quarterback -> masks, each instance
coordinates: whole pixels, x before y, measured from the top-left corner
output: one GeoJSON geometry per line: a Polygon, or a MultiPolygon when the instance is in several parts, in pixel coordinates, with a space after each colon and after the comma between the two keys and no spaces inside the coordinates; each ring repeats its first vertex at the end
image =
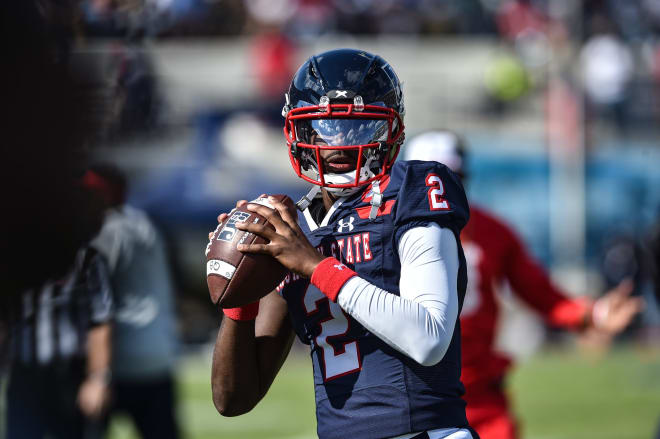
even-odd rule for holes
{"type": "Polygon", "coordinates": [[[239,251],[272,255],[291,272],[274,291],[254,304],[227,310],[217,337],[212,366],[213,403],[222,415],[235,416],[250,411],[268,390],[290,350],[294,335],[312,349],[318,436],[323,439],[428,438],[468,439],[477,437],[468,425],[462,393],[459,315],[466,287],[466,265],[459,237],[470,213],[461,180],[444,165],[433,162],[395,162],[404,137],[404,106],[400,83],[392,67],[380,57],[359,50],[339,49],[312,56],[297,71],[288,90],[283,111],[288,152],[296,175],[312,184],[310,192],[297,203],[298,209],[272,199],[273,210],[253,203],[248,208],[266,217],[275,230],[256,224],[241,223],[238,227],[266,238],[267,244],[239,244],[239,251]]]}

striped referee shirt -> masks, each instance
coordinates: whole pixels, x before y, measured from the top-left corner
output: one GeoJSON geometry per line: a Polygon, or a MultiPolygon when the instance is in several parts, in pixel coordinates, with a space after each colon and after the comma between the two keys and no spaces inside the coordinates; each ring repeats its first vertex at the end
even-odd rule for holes
{"type": "Polygon", "coordinates": [[[86,345],[88,331],[94,326],[109,322],[112,316],[113,303],[106,261],[95,250],[85,247],[77,253],[74,266],[68,274],[60,280],[47,282],[38,289],[32,289],[12,298],[8,317],[10,362],[29,366],[43,366],[58,363],[65,363],[70,360],[85,358],[87,350],[86,345]]]}

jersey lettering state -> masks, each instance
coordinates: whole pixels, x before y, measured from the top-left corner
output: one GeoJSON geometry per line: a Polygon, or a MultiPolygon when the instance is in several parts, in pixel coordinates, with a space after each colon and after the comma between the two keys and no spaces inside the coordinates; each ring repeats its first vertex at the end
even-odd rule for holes
{"type": "MultiPolygon", "coordinates": [[[[460,326],[458,322],[445,357],[437,365],[425,367],[390,347],[328,299],[306,279],[290,273],[277,289],[287,302],[295,331],[302,342],[311,345],[317,412],[318,435],[322,439],[344,438],[348,435],[365,439],[389,437],[429,429],[467,426],[465,404],[461,398],[464,390],[460,380],[460,326]]],[[[434,222],[453,231],[457,239],[468,219],[469,211],[464,191],[457,177],[443,165],[432,162],[396,162],[391,173],[380,181],[380,191],[383,195],[382,203],[373,220],[369,219],[371,193],[370,188],[335,205],[325,226],[318,226],[309,215],[300,214],[299,221],[308,239],[322,254],[335,257],[352,269],[363,279],[393,294],[399,294],[400,263],[397,250],[399,239],[406,230],[434,222]]],[[[459,244],[458,300],[462,307],[466,284],[466,267],[462,249],[459,244]]]]}

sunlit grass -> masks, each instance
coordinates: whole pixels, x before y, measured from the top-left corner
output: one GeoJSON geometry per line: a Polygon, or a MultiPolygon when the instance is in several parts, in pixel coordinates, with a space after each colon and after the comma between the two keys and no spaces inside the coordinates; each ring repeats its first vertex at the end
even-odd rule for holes
{"type": "MultiPolygon", "coordinates": [[[[651,439],[660,420],[660,353],[619,347],[604,357],[596,358],[582,355],[573,350],[544,350],[519,366],[510,378],[509,387],[521,424],[523,437],[529,439],[651,439]]],[[[249,414],[234,418],[224,418],[217,414],[211,401],[210,380],[210,353],[189,356],[181,361],[179,379],[179,418],[187,439],[276,439],[280,438],[301,439],[316,437],[311,365],[309,358],[304,352],[295,352],[289,359],[264,400],[249,414]]],[[[111,439],[130,439],[137,438],[130,422],[120,417],[112,424],[111,439]]]]}

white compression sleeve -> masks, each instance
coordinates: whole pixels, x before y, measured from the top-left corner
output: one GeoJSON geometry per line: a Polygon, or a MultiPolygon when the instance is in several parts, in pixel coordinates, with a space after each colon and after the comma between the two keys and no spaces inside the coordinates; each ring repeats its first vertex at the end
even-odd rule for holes
{"type": "Polygon", "coordinates": [[[459,262],[456,239],[452,231],[432,223],[425,227],[415,227],[405,232],[400,239],[398,250],[401,263],[400,296],[388,292],[356,276],[351,279],[341,288],[337,300],[340,307],[390,346],[421,364],[427,366],[437,364],[444,356],[451,341],[458,313],[457,281],[459,262]]]}

